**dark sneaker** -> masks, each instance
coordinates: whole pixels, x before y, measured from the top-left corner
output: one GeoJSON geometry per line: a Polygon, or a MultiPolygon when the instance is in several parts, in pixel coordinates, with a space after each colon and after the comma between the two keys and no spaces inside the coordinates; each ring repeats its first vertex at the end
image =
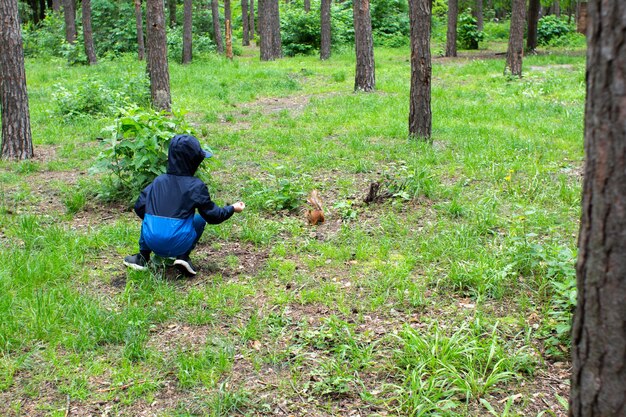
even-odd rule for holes
{"type": "Polygon", "coordinates": [[[190,258],[187,256],[181,256],[177,257],[173,264],[179,271],[188,276],[193,276],[197,274],[197,272],[191,262],[190,258]]]}
{"type": "Polygon", "coordinates": [[[138,253],[139,254],[130,255],[125,257],[123,263],[129,268],[137,270],[144,271],[148,269],[147,261],[142,255],[138,253]]]}

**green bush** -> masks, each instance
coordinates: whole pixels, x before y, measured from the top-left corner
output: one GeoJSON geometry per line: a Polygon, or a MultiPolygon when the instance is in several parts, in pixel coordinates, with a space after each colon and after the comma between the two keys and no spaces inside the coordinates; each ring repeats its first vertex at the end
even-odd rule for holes
{"type": "Polygon", "coordinates": [[[59,57],[63,56],[63,45],[65,44],[64,31],[64,21],[62,15],[57,13],[51,13],[44,18],[37,26],[31,22],[27,23],[22,29],[24,53],[25,57],[47,57],[54,56],[59,57]]]}
{"type": "Polygon", "coordinates": [[[484,35],[483,32],[478,30],[477,25],[477,20],[473,17],[469,11],[464,13],[459,16],[458,25],[458,38],[461,48],[466,49],[478,49],[478,43],[484,39],[484,35]]]}
{"type": "Polygon", "coordinates": [[[105,138],[103,142],[104,148],[97,158],[95,165],[90,169],[90,173],[104,173],[105,177],[99,196],[106,200],[129,201],[137,196],[143,188],[159,175],[165,172],[167,167],[167,154],[170,141],[174,135],[186,133],[193,134],[192,129],[186,122],[182,113],[169,113],[135,107],[122,110],[122,115],[110,126],[104,129],[105,138]]]}
{"type": "Polygon", "coordinates": [[[371,10],[372,29],[375,44],[383,46],[398,47],[408,45],[410,28],[409,26],[408,7],[407,3],[399,0],[373,0],[371,10]]]}
{"type": "MultiPolygon", "coordinates": [[[[182,58],[183,40],[183,28],[180,26],[172,28],[168,28],[167,33],[168,57],[174,61],[180,62],[182,58]]],[[[207,35],[198,35],[194,34],[192,40],[192,51],[195,56],[216,51],[216,47],[212,39],[207,35]]],[[[236,56],[237,54],[237,50],[236,45],[239,45],[234,38],[233,40],[233,51],[236,56]]]]}
{"type": "Polygon", "coordinates": [[[319,15],[311,12],[307,13],[301,8],[292,7],[287,9],[281,16],[282,40],[283,51],[286,56],[293,56],[301,54],[312,54],[319,48],[320,42],[320,22],[319,15]]]}
{"type": "Polygon", "coordinates": [[[498,22],[484,21],[484,32],[486,40],[493,41],[507,41],[509,36],[510,26],[510,21],[506,21],[502,22],[498,22]]]}
{"type": "Polygon", "coordinates": [[[541,18],[538,23],[537,34],[537,41],[539,45],[549,45],[557,41],[561,38],[567,35],[572,31],[565,21],[558,17],[553,15],[549,15],[541,18]]]}

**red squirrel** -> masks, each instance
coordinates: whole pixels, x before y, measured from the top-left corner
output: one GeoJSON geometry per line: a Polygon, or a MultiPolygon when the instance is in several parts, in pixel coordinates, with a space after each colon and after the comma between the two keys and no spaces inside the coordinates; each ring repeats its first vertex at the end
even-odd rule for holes
{"type": "Polygon", "coordinates": [[[317,190],[313,190],[308,197],[307,202],[313,206],[313,209],[306,211],[306,216],[307,220],[310,225],[316,225],[319,223],[323,223],[325,219],[321,200],[318,194],[317,190]]]}

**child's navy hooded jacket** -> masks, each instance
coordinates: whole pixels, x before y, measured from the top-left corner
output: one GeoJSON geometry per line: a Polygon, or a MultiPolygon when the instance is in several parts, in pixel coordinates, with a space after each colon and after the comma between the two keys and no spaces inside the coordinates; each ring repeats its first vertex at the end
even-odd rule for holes
{"type": "Polygon", "coordinates": [[[179,256],[188,252],[194,246],[197,236],[192,224],[196,209],[208,224],[218,224],[230,218],[234,212],[233,206],[219,207],[211,199],[206,185],[193,175],[207,155],[196,138],[190,135],[176,135],[169,145],[167,173],[159,176],[143,190],[134,207],[136,214],[143,219],[142,228],[142,237],[149,248],[160,256],[179,256]]]}

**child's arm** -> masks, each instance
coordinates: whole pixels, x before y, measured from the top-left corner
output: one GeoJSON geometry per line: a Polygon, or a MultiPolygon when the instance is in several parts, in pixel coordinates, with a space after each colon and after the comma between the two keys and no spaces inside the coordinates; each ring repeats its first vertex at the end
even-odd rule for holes
{"type": "Polygon", "coordinates": [[[142,191],[140,195],[135,204],[134,209],[135,213],[142,219],[143,219],[145,215],[146,205],[146,201],[148,192],[152,184],[150,184],[142,191]]]}

